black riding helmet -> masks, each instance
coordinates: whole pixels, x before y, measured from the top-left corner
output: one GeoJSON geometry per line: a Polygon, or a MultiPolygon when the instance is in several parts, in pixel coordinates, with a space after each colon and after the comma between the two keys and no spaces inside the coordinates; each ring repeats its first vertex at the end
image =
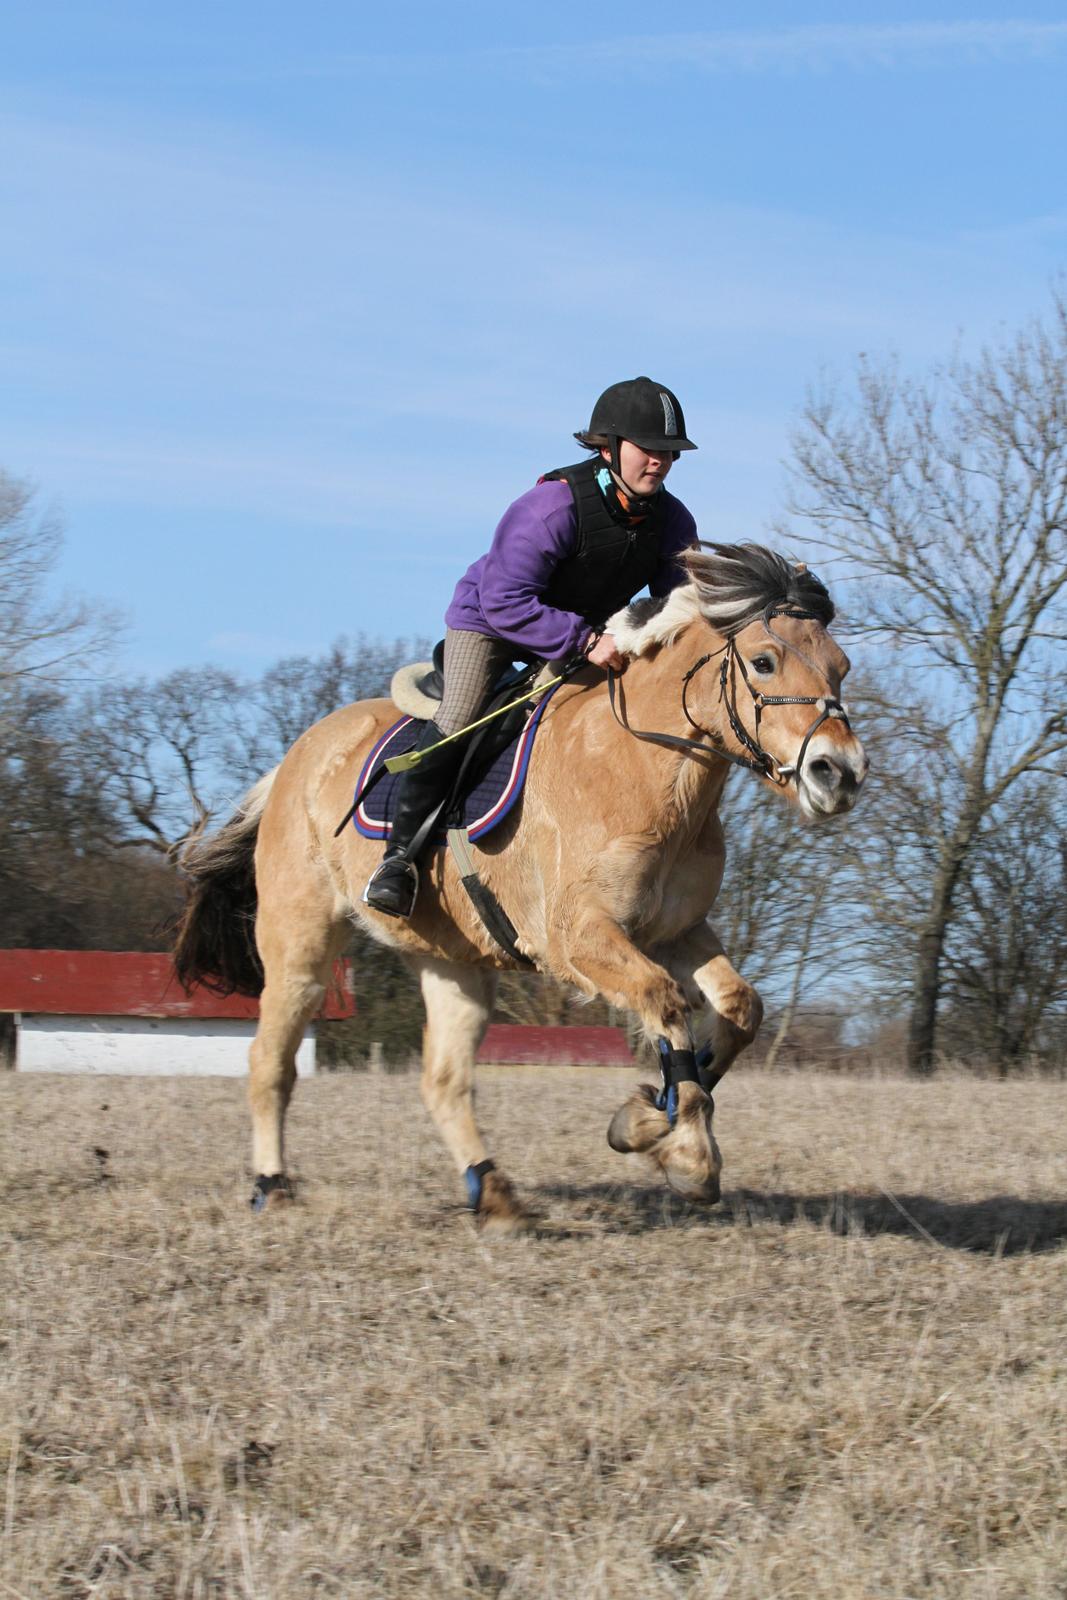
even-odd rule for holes
{"type": "Polygon", "coordinates": [[[595,403],[588,429],[574,433],[575,438],[589,449],[610,448],[613,468],[618,472],[618,440],[627,439],[642,449],[652,451],[671,451],[675,458],[681,451],[698,448],[686,435],[684,417],[680,403],[672,391],[644,376],[614,384],[604,391],[595,403]]]}

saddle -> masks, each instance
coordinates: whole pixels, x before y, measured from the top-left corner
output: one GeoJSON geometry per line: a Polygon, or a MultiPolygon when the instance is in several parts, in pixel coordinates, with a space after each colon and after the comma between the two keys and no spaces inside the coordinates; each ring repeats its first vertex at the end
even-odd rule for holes
{"type": "MultiPolygon", "coordinates": [[[[444,679],[444,641],[440,640],[434,647],[431,661],[414,663],[398,668],[391,681],[390,695],[399,710],[423,721],[434,718],[443,695],[444,679]]],[[[505,702],[509,694],[513,698],[532,682],[545,665],[540,659],[520,658],[500,674],[493,686],[482,714],[505,702]]]]}
{"type": "MultiPolygon", "coordinates": [[[[470,841],[477,841],[498,825],[511,810],[521,794],[536,730],[548,701],[555,691],[552,687],[535,704],[523,703],[467,737],[464,755],[441,815],[441,825],[433,843],[443,842],[450,828],[464,828],[470,841]]],[[[409,752],[419,740],[425,721],[432,718],[443,693],[443,642],[435,648],[433,661],[401,669],[392,682],[392,698],[407,714],[391,725],[372,749],[360,773],[356,793],[360,797],[353,813],[353,823],[362,836],[382,841],[390,836],[396,787],[401,775],[381,770],[386,759],[409,752]]],[[[499,677],[481,714],[486,715],[531,689],[544,666],[540,660],[511,667],[499,677]]]]}

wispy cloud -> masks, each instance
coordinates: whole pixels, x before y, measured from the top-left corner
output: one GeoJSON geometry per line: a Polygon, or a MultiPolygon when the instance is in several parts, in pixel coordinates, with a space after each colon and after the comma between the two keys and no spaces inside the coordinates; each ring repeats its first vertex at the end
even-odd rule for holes
{"type": "MultiPolygon", "coordinates": [[[[790,410],[819,364],[850,365],[853,351],[897,345],[905,362],[945,349],[959,325],[979,334],[1032,302],[1061,220],[1042,193],[1038,219],[1009,213],[977,243],[938,218],[922,227],[803,208],[804,196],[743,206],[707,188],[698,201],[649,185],[640,228],[612,251],[586,185],[561,189],[550,167],[526,175],[507,150],[457,168],[451,151],[331,141],[325,149],[188,115],[10,106],[0,116],[0,172],[10,248],[0,262],[0,450],[7,468],[33,476],[67,503],[73,581],[105,581],[139,606],[160,653],[187,651],[185,615],[210,635],[234,634],[234,620],[256,616],[270,636],[277,611],[294,612],[293,639],[370,624],[387,632],[432,629],[454,575],[483,549],[502,506],[538,472],[561,461],[599,386],[627,370],[649,370],[682,391],[700,454],[684,463],[684,492],[706,531],[725,537],[754,534],[773,505],[790,410]],[[160,585],[159,552],[174,545],[182,557],[160,585]],[[333,574],[359,572],[354,596],[333,574]]],[[[931,39],[929,28],[775,33],[784,67],[790,38],[832,49],[878,37],[931,39]]],[[[647,58],[667,62],[681,40],[654,38],[647,58]]],[[[599,46],[601,59],[642,54],[625,40],[599,46]]],[[[741,59],[753,33],[713,36],[741,59]]],[[[226,646],[255,656],[255,637],[226,646]]]]}
{"type": "MultiPolygon", "coordinates": [[[[493,443],[528,438],[532,465],[586,419],[559,413],[600,379],[605,367],[603,323],[588,312],[603,297],[604,249],[600,222],[524,189],[513,199],[489,178],[461,188],[428,162],[417,175],[343,154],[328,163],[197,128],[81,126],[10,113],[0,117],[0,163],[12,236],[26,240],[26,260],[0,269],[9,315],[0,343],[7,399],[0,402],[6,464],[95,501],[134,505],[162,492],[173,506],[221,505],[344,528],[358,518],[440,526],[448,518],[481,527],[510,488],[493,443]],[[471,440],[484,458],[472,476],[471,440]]],[[[798,395],[814,366],[894,342],[908,354],[941,346],[959,323],[984,328],[1016,247],[1012,237],[986,237],[979,257],[971,239],[905,237],[772,208],[705,203],[695,212],[667,201],[648,209],[646,232],[611,264],[612,299],[641,309],[628,334],[627,360],[717,397],[725,380],[743,430],[709,411],[701,462],[774,454],[769,428],[755,429],[756,413],[798,395]],[[671,239],[671,294],[655,292],[663,271],[662,239],[671,239]]]]}
{"type": "Polygon", "coordinates": [[[368,478],[358,461],[346,461],[340,451],[315,450],[302,441],[300,447],[286,450],[284,439],[275,434],[250,439],[235,430],[222,440],[195,432],[186,423],[170,439],[149,433],[128,422],[116,422],[106,433],[83,423],[73,429],[9,425],[4,428],[5,459],[27,464],[34,480],[47,484],[76,483],[83,500],[135,506],[155,497],[172,511],[203,512],[224,507],[235,513],[288,520],[296,524],[343,529],[366,523],[383,525],[389,518],[407,523],[429,520],[439,508],[439,490],[419,475],[368,478]]]}
{"type": "Polygon", "coordinates": [[[1006,19],[996,20],[925,21],[891,24],[811,24],[776,28],[603,36],[578,43],[383,54],[339,51],[328,58],[296,58],[282,69],[283,76],[334,78],[375,67],[401,72],[434,71],[452,61],[470,71],[480,64],[495,71],[508,67],[552,75],[577,71],[610,70],[614,77],[683,69],[712,73],[828,72],[837,69],[891,68],[1048,58],[1067,50],[1067,23],[1006,19]]]}
{"type": "Polygon", "coordinates": [[[918,22],[897,24],[807,25],[781,29],[690,33],[598,41],[591,54],[602,64],[631,65],[688,66],[708,71],[827,70],[836,67],[891,66],[963,60],[1051,55],[1067,48],[1067,22],[1001,21],[918,22]]]}

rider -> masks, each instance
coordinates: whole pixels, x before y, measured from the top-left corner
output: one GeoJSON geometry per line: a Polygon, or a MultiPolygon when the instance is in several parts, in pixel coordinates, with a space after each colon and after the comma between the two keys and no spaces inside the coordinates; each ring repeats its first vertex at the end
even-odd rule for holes
{"type": "MultiPolygon", "coordinates": [[[[662,486],[679,452],[697,448],[687,437],[681,405],[672,391],[644,376],[611,385],[596,402],[588,428],[573,435],[592,455],[581,463],[549,472],[508,508],[499,524],[490,549],[461,577],[447,611],[442,698],[436,720],[427,723],[416,748],[425,749],[470,724],[478,715],[496,679],[516,655],[555,660],[582,653],[596,666],[622,670],[626,663],[602,624],[647,585],[654,596],[663,596],[684,579],[676,557],[696,540],[696,525],[689,510],[662,486]]],[[[362,900],[373,909],[398,917],[410,917],[418,889],[416,838],[423,823],[448,791],[463,753],[464,741],[458,741],[405,772],[398,785],[391,834],[384,858],[368,882],[362,900]]]]}

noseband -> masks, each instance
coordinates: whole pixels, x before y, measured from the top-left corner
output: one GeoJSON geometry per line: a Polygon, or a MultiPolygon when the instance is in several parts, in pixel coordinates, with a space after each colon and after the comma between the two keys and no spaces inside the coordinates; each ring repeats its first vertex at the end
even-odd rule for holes
{"type": "MultiPolygon", "coordinates": [[[[682,680],[682,708],[687,721],[696,731],[712,741],[716,754],[736,765],[744,767],[783,787],[793,778],[799,780],[809,743],[820,727],[830,719],[841,720],[848,730],[851,726],[844,706],[835,696],[767,696],[751,682],[744,659],[731,638],[720,649],[704,655],[687,671],[682,680]],[[760,723],[765,706],[810,705],[817,707],[819,714],[805,732],[796,762],[782,765],[760,743],[760,723]],[[722,657],[719,674],[720,702],[725,708],[732,732],[748,755],[725,750],[721,734],[696,722],[689,711],[687,699],[689,685],[699,672],[718,655],[722,657]],[[738,713],[736,677],[739,671],[754,703],[755,736],[750,735],[738,713]]],[[[609,698],[617,721],[636,737],[675,748],[705,750],[706,746],[695,740],[664,734],[638,731],[620,718],[615,702],[615,674],[609,670],[609,698]]],[[[798,651],[770,627],[771,620],[778,616],[815,620],[811,612],[791,605],[769,606],[762,616],[766,631],[788,649],[798,651]]]]}

